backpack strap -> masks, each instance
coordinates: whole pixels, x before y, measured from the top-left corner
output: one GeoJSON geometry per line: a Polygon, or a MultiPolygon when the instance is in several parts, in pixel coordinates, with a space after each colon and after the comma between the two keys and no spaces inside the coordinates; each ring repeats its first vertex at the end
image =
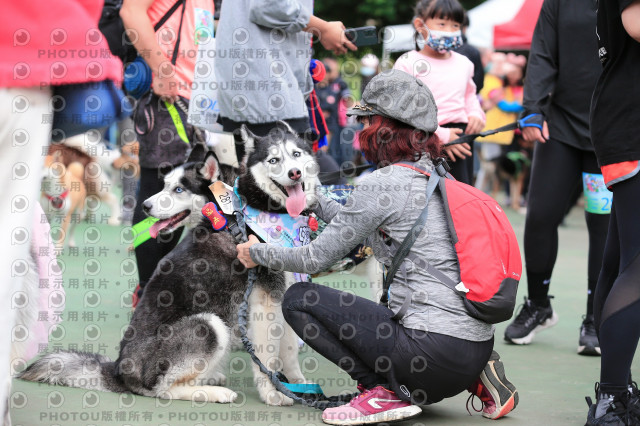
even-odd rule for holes
{"type": "Polygon", "coordinates": [[[154,26],[154,32],[158,31],[181,5],[183,6],[182,8],[179,26],[177,32],[176,44],[175,45],[171,60],[171,62],[174,66],[176,64],[181,38],[181,31],[183,22],[184,14],[186,7],[186,0],[177,0],[174,4],[162,17],[154,26]]]}
{"type": "MultiPolygon", "coordinates": [[[[439,176],[446,178],[439,180],[439,189],[442,196],[445,208],[445,213],[449,230],[451,234],[452,241],[454,245],[458,242],[457,232],[453,224],[453,221],[447,200],[446,179],[448,179],[455,181],[457,180],[449,173],[450,168],[444,158],[440,158],[434,161],[434,167],[439,176]]],[[[431,176],[429,172],[417,162],[402,161],[392,165],[400,166],[411,169],[428,177],[431,176]]]]}
{"type": "Polygon", "coordinates": [[[182,0],[183,7],[182,8],[180,21],[177,33],[177,37],[176,42],[172,56],[171,61],[171,62],[174,66],[176,64],[179,50],[179,47],[181,39],[181,30],[182,28],[184,15],[186,7],[186,0],[182,0]]]}
{"type": "MultiPolygon", "coordinates": [[[[412,169],[428,177],[427,194],[426,204],[424,209],[401,244],[398,245],[392,242],[391,246],[396,252],[393,258],[391,266],[387,272],[383,285],[383,292],[380,299],[380,304],[387,305],[389,298],[389,289],[395,275],[405,258],[409,259],[417,266],[425,270],[444,285],[463,297],[469,291],[462,282],[457,283],[441,271],[424,259],[409,252],[426,223],[428,211],[428,202],[438,185],[445,199],[445,207],[449,227],[452,231],[452,239],[457,240],[446,202],[445,176],[455,180],[448,172],[448,168],[445,162],[439,162],[435,169],[439,175],[438,178],[432,178],[429,172],[416,163],[408,162],[395,163],[395,165],[412,169]]],[[[411,303],[411,297],[407,297],[403,302],[400,309],[392,318],[398,320],[404,317],[411,303]]]]}
{"type": "MultiPolygon", "coordinates": [[[[422,258],[411,253],[409,253],[405,256],[414,263],[414,265],[419,267],[427,271],[431,275],[443,284],[448,287],[455,292],[463,296],[469,291],[462,282],[457,283],[452,279],[434,266],[426,260],[422,258]]],[[[394,245],[392,242],[392,248],[394,245]]]]}
{"type": "MultiPolygon", "coordinates": [[[[449,173],[450,167],[447,162],[444,158],[439,158],[433,161],[434,169],[439,176],[447,178],[453,180],[457,180],[449,173]]],[[[427,176],[431,176],[429,172],[417,162],[401,161],[392,165],[400,166],[412,169],[427,176]]]]}
{"type": "MultiPolygon", "coordinates": [[[[383,287],[383,292],[380,301],[383,305],[388,302],[388,294],[389,288],[394,277],[409,251],[424,228],[427,219],[428,211],[428,203],[442,177],[429,177],[426,192],[426,200],[425,207],[412,227],[409,231],[400,245],[393,258],[392,263],[385,277],[383,287]]],[[[401,310],[393,318],[402,317],[406,311],[411,298],[405,298],[401,310]]]]}
{"type": "Polygon", "coordinates": [[[166,22],[173,14],[178,8],[185,0],[177,0],[173,6],[168,10],[154,26],[154,32],[157,32],[166,22]]]}

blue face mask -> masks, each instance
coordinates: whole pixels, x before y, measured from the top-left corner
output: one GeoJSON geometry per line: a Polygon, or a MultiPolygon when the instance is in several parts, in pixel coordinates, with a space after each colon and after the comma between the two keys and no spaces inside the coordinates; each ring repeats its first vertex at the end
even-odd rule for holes
{"type": "Polygon", "coordinates": [[[462,34],[460,30],[452,32],[429,30],[429,36],[425,44],[439,53],[446,53],[450,51],[458,49],[459,47],[463,45],[462,34]]]}
{"type": "Polygon", "coordinates": [[[422,50],[425,45],[442,54],[458,48],[463,45],[462,34],[460,30],[452,32],[433,30],[429,29],[425,26],[429,33],[428,39],[426,41],[420,32],[415,40],[419,49],[422,50]]]}
{"type": "Polygon", "coordinates": [[[360,69],[361,76],[362,75],[365,77],[369,77],[374,75],[376,71],[376,69],[372,67],[368,67],[364,66],[360,69]]]}

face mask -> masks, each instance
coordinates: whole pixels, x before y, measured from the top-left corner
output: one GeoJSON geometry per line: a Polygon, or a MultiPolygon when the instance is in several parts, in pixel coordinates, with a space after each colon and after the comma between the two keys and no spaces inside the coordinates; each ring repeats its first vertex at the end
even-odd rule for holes
{"type": "Polygon", "coordinates": [[[429,30],[429,36],[425,43],[427,45],[439,53],[445,53],[458,48],[463,45],[462,34],[460,30],[452,32],[429,30]]]}
{"type": "Polygon", "coordinates": [[[421,21],[424,26],[424,28],[428,30],[429,35],[427,40],[425,40],[423,35],[419,32],[417,32],[416,43],[418,50],[422,50],[426,44],[427,45],[439,53],[445,53],[458,48],[463,45],[462,34],[460,30],[453,32],[440,31],[428,29],[425,23],[421,21]]]}
{"type": "Polygon", "coordinates": [[[364,77],[369,77],[374,75],[376,71],[376,69],[372,67],[367,67],[363,66],[360,70],[361,75],[366,76],[364,77]]]}

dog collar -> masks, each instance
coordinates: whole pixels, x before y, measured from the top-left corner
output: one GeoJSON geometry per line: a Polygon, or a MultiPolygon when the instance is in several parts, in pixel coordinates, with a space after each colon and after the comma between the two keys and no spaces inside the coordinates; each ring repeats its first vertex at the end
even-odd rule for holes
{"type": "Polygon", "coordinates": [[[50,195],[45,193],[45,197],[50,201],[52,207],[59,210],[63,207],[64,201],[67,197],[69,193],[69,189],[66,189],[64,192],[59,195],[55,196],[50,195]]]}

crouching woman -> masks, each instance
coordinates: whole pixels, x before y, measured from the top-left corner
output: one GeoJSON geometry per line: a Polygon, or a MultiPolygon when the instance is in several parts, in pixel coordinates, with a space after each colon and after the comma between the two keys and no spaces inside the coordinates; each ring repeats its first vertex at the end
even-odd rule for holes
{"type": "MultiPolygon", "coordinates": [[[[388,307],[358,296],[320,285],[304,282],[295,284],[285,293],[282,308],[286,321],[309,346],[344,370],[357,382],[362,393],[345,405],[324,410],[322,419],[325,423],[337,425],[385,422],[409,418],[421,414],[420,405],[427,405],[458,394],[467,389],[482,400],[484,417],[499,418],[513,409],[517,403],[517,390],[504,376],[504,368],[494,348],[494,326],[469,316],[460,297],[424,270],[405,260],[390,285],[388,307]]],[[[329,224],[316,240],[304,247],[288,248],[259,243],[255,237],[238,246],[239,259],[249,268],[259,265],[295,272],[314,273],[327,269],[365,239],[377,258],[389,268],[396,248],[402,242],[424,208],[426,198],[427,176],[412,169],[392,165],[401,161],[413,162],[422,169],[433,171],[432,160],[440,156],[441,144],[433,134],[437,126],[437,110],[431,93],[425,84],[398,69],[376,76],[366,87],[362,104],[350,110],[365,125],[359,139],[366,159],[378,166],[377,170],[361,180],[344,206],[320,196],[313,211],[329,224]]],[[[455,281],[459,281],[459,265],[448,227],[441,195],[437,190],[428,202],[429,213],[426,225],[411,249],[412,254],[423,258],[455,281]]]]}

